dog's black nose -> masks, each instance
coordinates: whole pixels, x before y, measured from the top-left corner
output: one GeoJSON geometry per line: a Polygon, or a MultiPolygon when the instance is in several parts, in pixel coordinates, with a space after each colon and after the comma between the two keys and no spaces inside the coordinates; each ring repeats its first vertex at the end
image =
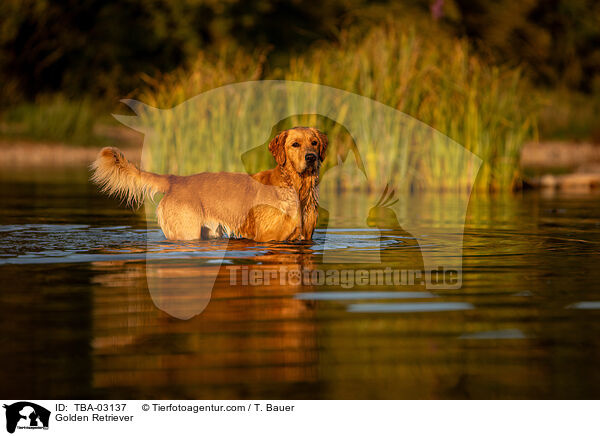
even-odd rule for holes
{"type": "Polygon", "coordinates": [[[313,163],[316,161],[317,157],[317,155],[313,153],[307,153],[305,156],[305,160],[309,163],[313,163]]]}

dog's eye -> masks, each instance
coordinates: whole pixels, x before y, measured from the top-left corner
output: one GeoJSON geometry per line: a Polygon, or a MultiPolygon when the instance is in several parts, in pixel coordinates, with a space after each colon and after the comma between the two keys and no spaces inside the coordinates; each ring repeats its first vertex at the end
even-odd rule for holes
{"type": "Polygon", "coordinates": [[[301,145],[297,142],[295,142],[291,145],[294,147],[298,147],[301,145]]]}
{"type": "Polygon", "coordinates": [[[314,140],[310,143],[314,146],[318,145],[317,144],[317,141],[315,140],[314,140]]]}

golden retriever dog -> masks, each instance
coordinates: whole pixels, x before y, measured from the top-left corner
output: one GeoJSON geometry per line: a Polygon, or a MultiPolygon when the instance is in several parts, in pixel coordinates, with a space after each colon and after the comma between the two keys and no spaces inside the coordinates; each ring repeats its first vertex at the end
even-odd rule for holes
{"type": "Polygon", "coordinates": [[[92,180],[100,186],[103,192],[122,198],[129,204],[136,205],[160,192],[165,194],[157,207],[158,223],[167,239],[182,240],[206,239],[226,236],[264,241],[310,240],[317,223],[318,213],[318,187],[320,164],[324,159],[328,141],[327,136],[315,128],[305,127],[296,127],[279,133],[267,146],[278,164],[275,168],[252,175],[222,172],[214,173],[201,173],[189,176],[161,175],[141,170],[127,160],[119,149],[110,147],[103,148],[91,166],[93,171],[92,180]]]}

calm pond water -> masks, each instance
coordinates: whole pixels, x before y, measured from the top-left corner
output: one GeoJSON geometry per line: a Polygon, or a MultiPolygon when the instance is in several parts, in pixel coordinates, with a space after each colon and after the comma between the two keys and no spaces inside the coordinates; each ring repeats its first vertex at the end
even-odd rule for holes
{"type": "MultiPolygon", "coordinates": [[[[560,398],[598,398],[600,394],[600,218],[600,196],[589,194],[563,196],[534,194],[473,197],[469,206],[464,237],[462,288],[429,290],[423,285],[355,284],[346,287],[318,282],[281,284],[278,279],[239,287],[244,275],[264,277],[280,267],[307,270],[340,268],[334,263],[324,264],[326,230],[319,229],[312,244],[258,244],[247,241],[217,241],[180,244],[163,240],[160,230],[146,225],[145,214],[136,214],[99,194],[83,172],[39,170],[0,175],[0,252],[1,396],[7,398],[560,398]],[[199,290],[199,283],[215,281],[209,298],[199,290]]],[[[351,251],[366,263],[341,265],[353,271],[373,267],[372,252],[380,253],[382,265],[400,264],[407,269],[423,269],[423,254],[436,254],[436,243],[419,247],[413,235],[394,227],[388,230],[343,228],[330,235],[335,245],[351,251]]]]}

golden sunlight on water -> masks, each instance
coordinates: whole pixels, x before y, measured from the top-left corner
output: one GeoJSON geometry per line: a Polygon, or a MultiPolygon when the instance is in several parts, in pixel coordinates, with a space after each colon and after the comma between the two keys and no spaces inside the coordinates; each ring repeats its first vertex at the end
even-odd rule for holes
{"type": "Polygon", "coordinates": [[[144,219],[97,195],[91,186],[69,179],[51,184],[25,181],[5,191],[0,210],[0,270],[3,280],[0,310],[0,325],[5,333],[0,362],[5,396],[112,398],[581,398],[597,396],[600,323],[597,316],[600,272],[595,268],[600,254],[600,207],[597,198],[544,197],[537,194],[473,198],[468,208],[462,255],[462,282],[459,288],[433,288],[422,283],[426,261],[453,256],[442,243],[457,237],[441,237],[456,228],[449,198],[435,200],[441,207],[418,212],[430,199],[392,215],[387,211],[365,212],[364,217],[387,226],[361,226],[329,209],[329,220],[342,219],[338,229],[319,229],[312,244],[258,244],[245,240],[181,243],[167,242],[153,225],[146,229],[144,219]],[[420,216],[423,222],[409,232],[408,227],[420,216]],[[414,275],[392,272],[400,267],[414,275]]]}

